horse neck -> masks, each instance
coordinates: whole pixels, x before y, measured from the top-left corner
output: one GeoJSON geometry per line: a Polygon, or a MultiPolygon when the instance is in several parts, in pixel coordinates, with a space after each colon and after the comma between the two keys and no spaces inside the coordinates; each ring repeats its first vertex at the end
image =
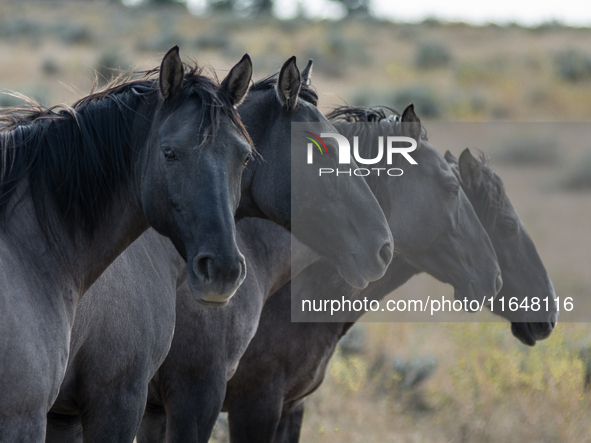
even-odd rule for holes
{"type": "MultiPolygon", "coordinates": [[[[385,297],[407,282],[411,278],[422,271],[415,267],[400,256],[396,256],[392,261],[385,275],[380,279],[370,283],[364,290],[352,290],[349,298],[351,301],[359,299],[362,300],[365,298],[369,301],[375,300],[380,301],[385,297]]],[[[327,323],[334,334],[339,333],[343,335],[349,330],[352,325],[366,313],[362,310],[353,312],[346,317],[351,320],[347,322],[341,322],[327,323]]],[[[343,294],[342,285],[332,286],[330,290],[333,291],[330,298],[338,298],[338,296],[343,294]]]]}
{"type": "Polygon", "coordinates": [[[240,248],[246,257],[249,275],[253,278],[256,273],[259,285],[263,288],[262,293],[265,301],[296,275],[319,258],[317,254],[292,237],[289,231],[268,220],[252,218],[247,218],[237,224],[237,238],[240,248]]]}
{"type": "Polygon", "coordinates": [[[96,234],[92,240],[85,239],[73,248],[73,254],[81,265],[77,268],[77,272],[82,278],[81,291],[86,291],[116,258],[149,227],[148,223],[141,208],[139,201],[131,202],[125,198],[118,197],[114,200],[111,213],[118,216],[107,219],[103,225],[99,227],[96,234]]]}
{"type": "Polygon", "coordinates": [[[376,300],[380,301],[389,294],[397,289],[404,284],[415,275],[421,273],[422,271],[412,265],[401,256],[396,256],[392,261],[386,273],[381,279],[371,283],[361,293],[361,297],[367,297],[368,300],[376,300]]]}
{"type": "Polygon", "coordinates": [[[113,202],[108,212],[114,216],[108,217],[98,229],[91,240],[81,230],[71,233],[60,223],[58,213],[50,207],[45,220],[48,226],[53,223],[53,227],[49,232],[38,224],[32,199],[24,192],[28,183],[20,183],[18,193],[11,199],[14,203],[7,208],[10,215],[6,221],[5,238],[21,256],[32,262],[34,271],[42,273],[41,281],[47,292],[53,289],[68,287],[73,293],[76,302],[121,252],[149,227],[139,203],[129,200],[129,193],[122,189],[113,202]]]}
{"type": "MultiPolygon", "coordinates": [[[[380,301],[389,294],[408,281],[413,275],[422,272],[400,257],[396,258],[391,263],[385,276],[381,279],[375,282],[370,283],[368,287],[363,290],[355,291],[353,294],[355,299],[362,299],[365,297],[369,300],[376,300],[380,301]]],[[[338,342],[351,328],[361,317],[365,313],[362,311],[354,312],[349,321],[345,322],[336,322],[314,323],[314,333],[315,337],[322,336],[324,341],[328,343],[334,343],[335,347],[338,342]]]]}
{"type": "Polygon", "coordinates": [[[290,236],[291,244],[284,248],[275,248],[282,259],[277,262],[276,268],[273,276],[270,280],[270,285],[265,300],[276,292],[293,278],[300,274],[302,271],[320,259],[318,254],[292,236],[290,236]]]}

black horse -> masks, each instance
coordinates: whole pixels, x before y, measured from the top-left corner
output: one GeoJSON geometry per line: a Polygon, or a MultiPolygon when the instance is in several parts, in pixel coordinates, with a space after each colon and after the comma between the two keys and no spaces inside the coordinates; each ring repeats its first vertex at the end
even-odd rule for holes
{"type": "MultiPolygon", "coordinates": [[[[289,279],[289,250],[272,251],[274,232],[267,221],[266,229],[251,229],[243,235],[241,247],[249,249],[249,297],[242,295],[247,289],[237,293],[241,296],[224,310],[210,310],[198,305],[188,291],[182,260],[168,240],[152,231],[147,232],[125,251],[91,290],[88,298],[82,301],[72,332],[71,355],[59,396],[50,413],[47,440],[56,442],[77,441],[83,437],[87,441],[131,441],[138,427],[146,402],[148,384],[169,350],[175,325],[175,298],[178,291],[183,294],[181,314],[195,319],[196,324],[186,326],[206,329],[191,336],[191,343],[203,341],[203,345],[223,340],[214,350],[226,345],[224,334],[236,333],[226,358],[235,366],[254,333],[264,299],[289,279]],[[254,248],[268,243],[269,247],[255,253],[254,248]]],[[[293,58],[286,62],[279,75],[256,83],[239,108],[240,113],[247,117],[248,129],[264,158],[250,161],[242,180],[243,198],[239,206],[237,220],[249,214],[269,218],[289,228],[291,220],[290,142],[288,135],[291,121],[324,121],[328,131],[333,129],[315,105],[315,93],[303,82],[293,58]]],[[[391,257],[382,252],[392,246],[391,235],[381,209],[365,183],[354,187],[353,203],[358,205],[358,212],[364,211],[374,217],[373,232],[378,239],[356,234],[364,218],[345,213],[352,203],[332,198],[342,209],[319,219],[311,220],[310,225],[349,223],[344,231],[349,236],[333,244],[337,247],[325,256],[338,266],[351,249],[373,264],[361,277],[370,279],[382,275],[391,257]]],[[[217,392],[217,384],[210,385],[215,397],[209,404],[215,420],[221,406],[227,377],[225,368],[221,373],[222,393],[217,392]]],[[[249,67],[240,62],[228,75],[250,77],[249,67]]],[[[309,81],[310,63],[303,73],[305,82],[309,81]]],[[[205,259],[201,267],[204,274],[209,268],[205,259]]],[[[283,241],[278,248],[286,248],[283,241]]]]}
{"type": "Polygon", "coordinates": [[[160,67],[142,79],[120,82],[104,91],[89,95],[70,107],[45,109],[39,106],[2,110],[0,121],[0,312],[0,440],[38,442],[44,440],[46,415],[57,395],[68,361],[70,334],[78,301],[98,277],[125,248],[151,226],[172,240],[177,250],[186,260],[186,269],[195,298],[207,301],[226,299],[232,295],[245,277],[244,258],[236,246],[233,214],[239,202],[239,184],[244,165],[252,156],[252,146],[233,106],[248,85],[248,79],[231,77],[221,84],[182,64],[177,47],[173,47],[165,56],[160,67]],[[209,270],[204,274],[201,265],[206,256],[209,270]]]}
{"type": "MultiPolygon", "coordinates": [[[[268,256],[289,261],[289,238],[276,239],[274,244],[256,239],[254,234],[249,238],[264,251],[253,267],[253,276],[249,275],[226,311],[205,312],[187,303],[188,293],[180,291],[177,296],[177,319],[174,339],[168,356],[151,383],[149,403],[138,438],[139,443],[158,442],[207,441],[222,404],[227,380],[231,376],[256,329],[263,302],[270,294],[270,289],[278,283],[277,275],[264,269],[277,269],[277,264],[263,266],[261,258],[268,256]]],[[[448,256],[452,262],[446,269],[458,276],[457,285],[463,288],[466,281],[476,280],[478,286],[489,289],[488,295],[494,295],[498,270],[493,249],[471,206],[461,191],[457,178],[443,158],[420,135],[420,125],[411,105],[401,118],[404,124],[414,123],[415,132],[409,135],[421,140],[416,155],[419,164],[408,174],[407,187],[400,188],[395,180],[376,181],[373,185],[380,187],[380,192],[373,188],[383,208],[391,208],[387,212],[390,225],[401,236],[397,247],[405,248],[405,237],[420,237],[421,227],[411,220],[427,219],[437,221],[429,226],[429,235],[421,235],[427,243],[431,235],[440,240],[435,243],[439,248],[449,248],[448,256]],[[407,192],[419,202],[422,194],[429,196],[420,203],[410,205],[403,211],[397,210],[399,202],[407,192]],[[474,248],[480,252],[471,260],[465,260],[463,251],[474,248]],[[452,231],[455,226],[465,235],[457,235],[452,231]],[[401,231],[400,224],[406,226],[406,231],[401,231]]],[[[292,257],[298,257],[298,264],[292,263],[295,274],[300,270],[301,260],[298,243],[293,243],[297,250],[292,250],[292,257]]],[[[428,244],[417,241],[416,251],[428,244]]],[[[257,372],[265,372],[267,368],[253,368],[257,372]]],[[[299,361],[307,360],[300,356],[299,361]]]]}
{"type": "MultiPolygon", "coordinates": [[[[248,96],[239,109],[240,116],[261,156],[256,158],[246,170],[242,182],[242,200],[237,212],[237,219],[246,216],[260,217],[272,220],[291,230],[292,225],[299,227],[295,237],[331,262],[345,280],[352,286],[362,288],[370,281],[374,281],[384,274],[392,257],[394,247],[388,224],[380,207],[364,180],[360,177],[352,177],[345,192],[341,191],[322,193],[317,191],[325,182],[313,168],[299,168],[302,174],[298,179],[298,186],[292,186],[292,161],[303,160],[303,156],[286,160],[286,149],[299,140],[291,140],[291,124],[295,122],[314,122],[321,132],[337,132],[333,125],[324,117],[317,107],[317,95],[309,85],[312,67],[311,59],[301,75],[296,65],[295,56],[286,61],[278,74],[256,82],[251,88],[248,96]],[[330,246],[321,248],[318,239],[330,246]],[[298,209],[292,213],[292,207],[298,209]]],[[[336,155],[326,155],[322,160],[327,162],[326,166],[336,167],[336,155]]],[[[336,152],[336,141],[326,139],[327,150],[332,154],[336,152]]]]}
{"type": "MultiPolygon", "coordinates": [[[[229,412],[231,442],[297,442],[302,421],[305,397],[319,387],[338,342],[354,323],[350,322],[316,323],[291,323],[291,285],[287,284],[265,304],[257,332],[241,360],[236,373],[228,383],[224,409],[229,412]]],[[[458,163],[448,152],[446,156],[491,240],[498,255],[504,282],[500,296],[517,297],[519,301],[532,296],[554,300],[554,292],[549,278],[530,238],[510,203],[501,180],[483,161],[473,158],[468,151],[464,151],[458,163]]],[[[404,227],[404,223],[393,224],[392,230],[397,246],[397,252],[385,276],[362,291],[355,291],[351,298],[364,298],[379,300],[420,272],[415,251],[426,252],[402,240],[406,238],[414,238],[412,231],[423,232],[420,217],[413,225],[404,227]]],[[[552,302],[544,319],[537,317],[529,324],[527,312],[520,311],[509,315],[514,335],[526,344],[533,345],[535,341],[549,336],[556,323],[556,306],[552,302]]],[[[317,264],[303,272],[316,274],[318,278],[309,277],[305,282],[305,291],[326,297],[343,294],[343,286],[327,283],[335,280],[334,271],[324,264],[317,264]]],[[[342,108],[332,116],[355,121],[390,121],[398,119],[380,109],[342,108]]],[[[425,251],[432,257],[438,257],[429,251],[425,251]]]]}

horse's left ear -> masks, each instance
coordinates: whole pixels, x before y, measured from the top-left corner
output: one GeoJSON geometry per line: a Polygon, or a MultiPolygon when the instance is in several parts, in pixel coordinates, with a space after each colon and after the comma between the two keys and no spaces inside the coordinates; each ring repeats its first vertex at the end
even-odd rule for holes
{"type": "Polygon", "coordinates": [[[414,104],[410,103],[405,109],[402,114],[401,119],[401,129],[403,135],[415,139],[418,144],[420,140],[421,128],[421,123],[419,118],[416,114],[414,110],[414,104]]]}
{"type": "Polygon", "coordinates": [[[222,89],[228,93],[231,102],[234,106],[238,106],[244,99],[248,91],[253,71],[251,59],[247,53],[242,58],[230,71],[226,77],[222,82],[222,89]]]}
{"type": "Polygon", "coordinates": [[[306,67],[301,71],[301,75],[302,81],[304,85],[309,85],[311,81],[312,70],[313,64],[313,59],[310,59],[306,67]]]}
{"type": "Polygon", "coordinates": [[[466,184],[468,188],[472,189],[476,189],[480,186],[481,180],[481,166],[478,160],[472,156],[470,151],[467,147],[460,156],[459,161],[460,176],[464,184],[466,184]]]}
{"type": "Polygon", "coordinates": [[[183,81],[184,73],[184,68],[179,53],[179,47],[175,45],[174,47],[170,49],[164,57],[161,64],[159,82],[159,88],[160,94],[164,100],[169,100],[175,97],[180,90],[183,81]]]}
{"type": "Polygon", "coordinates": [[[277,82],[276,88],[278,97],[283,106],[293,110],[297,105],[302,79],[296,64],[296,57],[293,56],[285,62],[280,71],[277,82]]]}
{"type": "Polygon", "coordinates": [[[456,165],[458,164],[458,160],[453,156],[449,150],[447,150],[444,155],[445,160],[450,164],[456,165]]]}

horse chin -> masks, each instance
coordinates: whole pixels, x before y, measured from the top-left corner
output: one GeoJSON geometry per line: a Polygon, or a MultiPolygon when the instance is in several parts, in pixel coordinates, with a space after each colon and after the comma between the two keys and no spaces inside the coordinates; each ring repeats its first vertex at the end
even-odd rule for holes
{"type": "Polygon", "coordinates": [[[514,336],[519,340],[525,345],[532,347],[536,345],[536,339],[533,335],[531,331],[529,323],[522,322],[518,323],[512,322],[511,325],[511,330],[514,336]]]}
{"type": "Polygon", "coordinates": [[[228,303],[228,301],[222,302],[217,302],[207,301],[194,296],[194,298],[198,305],[209,308],[220,308],[226,306],[228,303]]]}
{"type": "Polygon", "coordinates": [[[205,290],[200,284],[197,278],[193,273],[189,271],[189,277],[188,281],[190,290],[193,297],[198,304],[205,307],[222,307],[227,305],[229,301],[235,294],[239,286],[240,285],[233,286],[230,292],[226,291],[222,293],[214,292],[210,290],[205,290]]]}
{"type": "MultiPolygon", "coordinates": [[[[463,287],[459,287],[454,285],[454,299],[463,302],[467,299],[468,304],[473,300],[477,300],[474,285],[472,281],[469,284],[463,287]]],[[[476,310],[468,309],[467,312],[476,312],[476,310]]],[[[477,301],[482,302],[482,299],[477,301]]]]}
{"type": "Polygon", "coordinates": [[[346,283],[354,288],[359,289],[364,289],[368,286],[369,282],[362,274],[359,268],[355,259],[352,256],[351,259],[346,261],[345,263],[340,263],[336,266],[339,274],[346,282],[346,283]]]}

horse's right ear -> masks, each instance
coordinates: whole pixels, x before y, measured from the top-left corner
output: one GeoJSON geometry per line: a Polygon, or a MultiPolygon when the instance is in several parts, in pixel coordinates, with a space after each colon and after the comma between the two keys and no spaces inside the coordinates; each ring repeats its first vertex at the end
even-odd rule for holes
{"type": "Polygon", "coordinates": [[[297,105],[298,98],[302,82],[301,76],[296,64],[296,57],[293,56],[285,62],[280,71],[277,82],[276,88],[278,97],[283,106],[289,109],[293,110],[297,105]]]}
{"type": "Polygon", "coordinates": [[[313,64],[313,59],[309,59],[309,61],[306,67],[301,71],[301,75],[302,81],[305,85],[309,85],[311,81],[312,70],[313,64]]]}
{"type": "Polygon", "coordinates": [[[169,100],[175,97],[180,90],[183,81],[184,73],[184,68],[179,53],[179,47],[176,45],[168,51],[164,57],[161,64],[159,80],[159,90],[160,94],[164,100],[169,100]]]}
{"type": "Polygon", "coordinates": [[[481,166],[478,160],[472,156],[472,155],[468,147],[460,154],[459,162],[459,166],[460,174],[462,181],[468,188],[472,189],[476,189],[480,186],[481,180],[481,166]]]}
{"type": "Polygon", "coordinates": [[[403,135],[415,139],[419,144],[420,140],[421,128],[421,123],[419,118],[416,114],[414,110],[414,104],[410,103],[405,109],[402,114],[401,119],[401,130],[403,135]]]}
{"type": "Polygon", "coordinates": [[[450,164],[456,165],[458,164],[458,160],[453,156],[449,150],[447,150],[444,155],[445,160],[450,164]]]}
{"type": "Polygon", "coordinates": [[[252,63],[248,54],[245,54],[242,58],[230,71],[224,80],[223,80],[221,85],[223,90],[227,92],[230,98],[231,103],[235,106],[239,105],[247,94],[252,74],[252,63]]]}

